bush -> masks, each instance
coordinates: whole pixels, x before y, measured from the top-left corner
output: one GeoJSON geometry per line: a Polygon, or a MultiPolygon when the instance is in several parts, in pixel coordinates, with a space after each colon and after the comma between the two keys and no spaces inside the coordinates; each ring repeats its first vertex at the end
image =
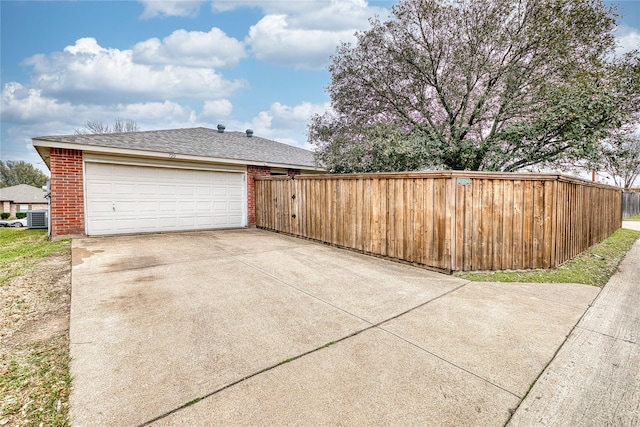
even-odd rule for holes
{"type": "Polygon", "coordinates": [[[16,218],[18,219],[22,219],[27,217],[27,213],[25,212],[17,212],[16,214],[16,218]]]}
{"type": "Polygon", "coordinates": [[[8,212],[2,212],[1,214],[0,212],[0,217],[2,220],[6,220],[10,217],[10,213],[8,212]]]}

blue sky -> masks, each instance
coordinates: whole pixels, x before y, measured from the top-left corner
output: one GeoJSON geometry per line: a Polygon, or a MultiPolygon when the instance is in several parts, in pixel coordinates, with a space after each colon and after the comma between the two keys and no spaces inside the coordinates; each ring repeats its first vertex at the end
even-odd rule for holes
{"type": "MultiPolygon", "coordinates": [[[[71,134],[88,120],[112,124],[116,118],[136,120],[142,130],[203,126],[214,127],[221,122],[230,130],[242,131],[251,127],[256,135],[307,148],[306,126],[311,115],[325,111],[330,101],[325,89],[331,77],[325,68],[340,41],[354,41],[354,32],[368,28],[368,18],[377,15],[384,19],[395,1],[325,0],[127,1],[56,1],[0,0],[1,35],[1,78],[0,159],[5,160],[24,160],[48,171],[31,144],[31,137],[56,134],[71,134]]],[[[604,2],[615,4],[622,15],[616,34],[622,51],[640,46],[640,1],[604,2]]]]}

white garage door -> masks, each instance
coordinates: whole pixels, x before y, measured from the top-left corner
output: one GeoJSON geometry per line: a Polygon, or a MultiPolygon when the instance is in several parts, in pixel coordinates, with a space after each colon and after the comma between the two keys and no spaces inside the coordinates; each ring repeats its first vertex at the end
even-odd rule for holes
{"type": "Polygon", "coordinates": [[[96,235],[224,228],[245,226],[245,207],[244,174],[240,172],[228,172],[141,166],[86,162],[85,167],[85,182],[87,234],[96,235]]]}

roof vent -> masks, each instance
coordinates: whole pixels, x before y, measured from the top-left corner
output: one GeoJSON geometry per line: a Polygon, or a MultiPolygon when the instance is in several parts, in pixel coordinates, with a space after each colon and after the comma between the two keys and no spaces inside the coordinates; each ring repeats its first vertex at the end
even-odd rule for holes
{"type": "Polygon", "coordinates": [[[247,129],[246,132],[247,137],[252,137],[254,132],[253,131],[252,129],[247,129]]]}
{"type": "Polygon", "coordinates": [[[225,127],[224,125],[220,124],[218,124],[217,127],[218,132],[220,133],[224,133],[225,127]]]}

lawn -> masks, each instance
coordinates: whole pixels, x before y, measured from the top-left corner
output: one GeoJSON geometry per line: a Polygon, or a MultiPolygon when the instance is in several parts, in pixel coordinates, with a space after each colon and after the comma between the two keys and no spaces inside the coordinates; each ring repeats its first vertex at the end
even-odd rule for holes
{"type": "Polygon", "coordinates": [[[473,281],[498,282],[559,283],[579,283],[603,287],[616,270],[620,262],[636,240],[640,237],[640,231],[620,228],[614,233],[610,237],[595,245],[573,259],[554,269],[545,269],[514,271],[460,273],[456,276],[473,281]]]}
{"type": "Polygon", "coordinates": [[[69,330],[70,286],[70,241],[51,242],[47,240],[46,231],[20,228],[0,228],[0,426],[69,426],[68,403],[71,380],[69,369],[69,330]]]}

